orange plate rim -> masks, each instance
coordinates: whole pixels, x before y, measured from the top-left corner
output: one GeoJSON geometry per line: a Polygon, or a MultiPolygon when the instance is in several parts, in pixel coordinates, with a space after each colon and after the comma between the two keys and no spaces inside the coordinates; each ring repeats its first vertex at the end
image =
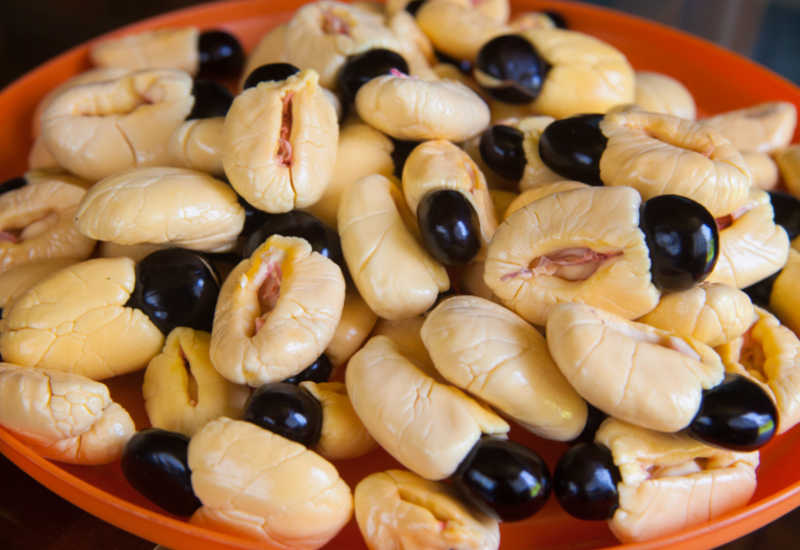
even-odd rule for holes
{"type": "MultiPolygon", "coordinates": [[[[241,550],[265,549],[264,542],[250,540],[203,528],[145,508],[111,494],[63,469],[59,465],[44,458],[6,429],[0,427],[0,451],[25,472],[57,494],[90,513],[125,530],[163,544],[180,544],[180,537],[187,536],[195,543],[241,550]]],[[[221,24],[252,16],[282,13],[280,6],[295,7],[309,0],[233,0],[207,3],[162,14],[112,31],[68,50],[15,80],[0,92],[0,101],[6,97],[33,91],[39,80],[68,62],[84,64],[90,44],[107,38],[153,28],[185,23],[187,19],[202,18],[208,23],[213,15],[219,15],[221,24]]],[[[703,548],[724,543],[762,526],[800,505],[800,480],[768,496],[707,523],[649,541],[606,547],[633,550],[653,548],[703,548]]],[[[744,67],[755,76],[768,79],[784,93],[793,96],[795,104],[800,100],[800,89],[786,79],[751,61],[700,38],[655,22],[602,7],[558,0],[512,0],[512,7],[530,9],[564,9],[579,17],[602,17],[609,23],[638,27],[653,34],[655,42],[667,41],[676,45],[698,49],[713,62],[744,67]]]]}

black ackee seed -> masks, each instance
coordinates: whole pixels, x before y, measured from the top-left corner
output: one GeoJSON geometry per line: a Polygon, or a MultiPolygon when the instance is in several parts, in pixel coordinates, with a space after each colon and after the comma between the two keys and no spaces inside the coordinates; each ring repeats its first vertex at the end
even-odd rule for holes
{"type": "Polygon", "coordinates": [[[136,266],[136,278],[134,290],[126,306],[141,309],[163,333],[167,334],[174,328],[181,326],[207,331],[211,330],[215,306],[220,288],[219,278],[207,260],[200,253],[178,248],[155,251],[142,259],[136,266]]]}
{"type": "Polygon", "coordinates": [[[224,117],[227,113],[233,101],[233,97],[229,90],[217,82],[199,79],[194,81],[192,92],[194,99],[194,104],[192,110],[187,117],[187,120],[216,117],[224,117]]]}
{"type": "Polygon", "coordinates": [[[246,89],[257,86],[261,82],[279,82],[287,79],[300,71],[296,66],[286,63],[273,63],[262,65],[253,70],[248,76],[242,89],[246,89]]]}
{"type": "Polygon", "coordinates": [[[272,432],[310,448],[317,444],[320,438],[322,422],[322,412],[321,403],[306,390],[293,384],[281,382],[261,385],[249,398],[245,408],[244,419],[272,432]]]}
{"type": "Polygon", "coordinates": [[[495,125],[486,130],[482,135],[479,144],[479,150],[482,158],[486,165],[500,176],[513,181],[521,180],[526,164],[526,159],[523,147],[524,134],[519,130],[513,127],[502,125],[495,125]]]}
{"type": "Polygon", "coordinates": [[[705,279],[715,266],[719,251],[719,234],[715,219],[702,205],[686,197],[675,195],[661,195],[650,199],[642,205],[640,217],[640,227],[644,234],[649,251],[653,284],[662,289],[675,291],[688,289],[705,279]]]}
{"type": "Polygon", "coordinates": [[[774,222],[784,228],[791,241],[800,234],[800,200],[789,194],[776,191],[770,191],[769,194],[774,213],[774,222]]]}
{"type": "Polygon", "coordinates": [[[621,476],[609,449],[603,445],[595,443],[579,443],[569,448],[559,460],[554,471],[553,480],[553,490],[562,508],[571,516],[584,520],[606,520],[612,517],[619,504],[617,485],[621,482],[621,476]]]}
{"type": "Polygon", "coordinates": [[[409,74],[409,68],[407,63],[401,55],[393,51],[385,49],[373,49],[349,57],[340,71],[338,77],[338,87],[343,103],[353,103],[360,88],[369,81],[377,77],[390,74],[393,69],[404,74],[409,74]]]}
{"type": "Polygon", "coordinates": [[[124,476],[134,489],[162,508],[173,514],[181,516],[189,516],[202,505],[193,492],[187,457],[189,438],[182,434],[155,428],[138,431],[126,444],[121,459],[121,466],[124,476]]]}
{"type": "Polygon", "coordinates": [[[779,271],[744,289],[742,289],[750,298],[753,304],[766,309],[769,308],[770,299],[774,284],[781,271],[779,271]]]}
{"type": "Polygon", "coordinates": [[[773,436],[777,430],[778,415],[775,405],[772,400],[760,386],[742,375],[727,373],[722,383],[704,392],[698,413],[689,425],[688,431],[694,437],[706,443],[738,451],[753,451],[766,444],[773,436]]]}
{"type": "Polygon", "coordinates": [[[27,185],[27,180],[23,177],[17,177],[0,183],[0,195],[13,190],[18,189],[27,185]]]}
{"type": "Polygon", "coordinates": [[[600,159],[606,147],[607,139],[598,127],[604,116],[600,114],[584,114],[555,121],[546,127],[539,140],[539,153],[542,160],[551,170],[565,178],[580,181],[590,185],[603,185],[601,180],[599,167],[600,159]]]}
{"type": "Polygon", "coordinates": [[[494,98],[507,103],[529,103],[537,98],[550,66],[542,59],[531,43],[521,36],[509,34],[497,37],[484,44],[478,54],[475,67],[476,79],[494,98]]]}
{"type": "Polygon", "coordinates": [[[394,164],[394,175],[399,178],[402,177],[402,172],[406,161],[411,152],[422,142],[416,141],[409,141],[392,139],[394,147],[391,154],[394,164]]]}
{"type": "Polygon", "coordinates": [[[415,16],[426,0],[413,0],[404,7],[406,11],[413,16],[415,16]]]}
{"type": "Polygon", "coordinates": [[[478,441],[460,465],[453,477],[453,481],[459,489],[480,507],[503,521],[517,521],[525,519],[536,513],[546,502],[551,490],[551,481],[549,472],[545,463],[535,452],[513,441],[487,437],[478,441]]]}
{"type": "Polygon", "coordinates": [[[558,12],[549,10],[542,13],[546,14],[552,21],[557,28],[566,29],[567,27],[567,23],[563,15],[558,12]]]}
{"type": "Polygon", "coordinates": [[[305,381],[310,381],[318,383],[326,382],[329,380],[333,367],[327,355],[323,354],[308,367],[296,375],[283,380],[284,383],[295,384],[305,381]]]}
{"type": "Polygon", "coordinates": [[[300,237],[308,241],[313,250],[335,262],[346,272],[346,265],[344,260],[338,233],[333,229],[314,216],[305,212],[296,210],[287,213],[279,214],[264,213],[257,216],[262,221],[261,226],[252,232],[245,242],[241,252],[243,258],[250,257],[257,248],[273,235],[300,237]]]}
{"type": "Polygon", "coordinates": [[[587,404],[587,419],[582,431],[572,442],[585,442],[589,443],[593,441],[597,430],[602,422],[609,416],[607,414],[588,403],[587,404]]]}
{"type": "Polygon", "coordinates": [[[224,79],[237,77],[242,71],[244,63],[244,53],[241,45],[234,35],[220,30],[210,30],[200,33],[198,41],[199,67],[198,78],[224,79]]]}
{"type": "Polygon", "coordinates": [[[462,193],[452,190],[432,191],[424,196],[417,207],[417,221],[424,246],[435,259],[446,265],[462,265],[467,263],[477,254],[481,246],[479,219],[475,209],[462,193]]]}

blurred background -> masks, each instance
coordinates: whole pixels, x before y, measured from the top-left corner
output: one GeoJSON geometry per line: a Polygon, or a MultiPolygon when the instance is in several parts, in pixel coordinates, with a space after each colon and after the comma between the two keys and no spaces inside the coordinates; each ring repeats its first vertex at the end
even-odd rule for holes
{"type": "MultiPolygon", "coordinates": [[[[586,3],[601,5],[661,22],[713,41],[765,65],[796,83],[800,83],[800,64],[796,61],[800,50],[800,0],[591,0],[586,3]]],[[[4,12],[0,22],[0,88],[37,65],[72,46],[131,22],[167,11],[202,3],[194,0],[79,0],[6,0],[2,2],[4,12]]]]}
{"type": "MultiPolygon", "coordinates": [[[[619,10],[663,23],[705,38],[767,66],[795,83],[800,84],[800,0],[593,0],[586,2],[619,10]]],[[[3,0],[3,16],[0,20],[0,89],[34,67],[71,47],[118,27],[161,13],[202,3],[192,0],[3,0]]],[[[100,548],[111,550],[153,550],[154,544],[136,537],[94,518],[48,491],[0,455],[0,550],[92,550],[100,548]]],[[[796,548],[800,539],[800,510],[796,510],[770,525],[746,537],[724,546],[721,550],[751,550],[796,548]]]]}
{"type": "Polygon", "coordinates": [[[726,48],[753,59],[796,83],[800,83],[800,65],[797,61],[797,56],[800,52],[800,0],[662,0],[652,1],[630,0],[590,0],[584,3],[600,5],[645,17],[710,40],[726,48]]]}

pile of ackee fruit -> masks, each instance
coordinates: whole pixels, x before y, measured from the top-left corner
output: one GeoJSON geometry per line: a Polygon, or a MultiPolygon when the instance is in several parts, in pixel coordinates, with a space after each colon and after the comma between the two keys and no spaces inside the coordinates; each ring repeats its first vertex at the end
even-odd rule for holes
{"type": "Polygon", "coordinates": [[[669,75],[634,71],[621,51],[575,30],[557,12],[510,15],[509,0],[390,0],[386,3],[321,1],[304,5],[285,23],[269,31],[247,58],[235,37],[221,30],[161,29],[98,42],[90,50],[95,68],[64,83],[44,98],[34,116],[30,171],[0,187],[0,423],[48,459],[90,465],[119,461],[130,484],[160,507],[194,523],[287,548],[317,549],[329,542],[354,515],[368,548],[497,549],[502,521],[521,521],[537,512],[554,492],[565,512],[584,520],[604,520],[621,541],[643,541],[699,524],[746,504],[755,491],[760,447],[800,421],[800,245],[800,145],[792,145],[797,109],[789,102],[766,103],[697,120],[691,92],[669,75]],[[143,398],[151,428],[138,427],[101,381],[144,368],[143,398]],[[365,455],[380,447],[408,470],[368,471],[353,490],[339,477],[336,462],[365,455]],[[552,472],[535,451],[507,438],[512,422],[545,439],[570,443],[552,472]]]}

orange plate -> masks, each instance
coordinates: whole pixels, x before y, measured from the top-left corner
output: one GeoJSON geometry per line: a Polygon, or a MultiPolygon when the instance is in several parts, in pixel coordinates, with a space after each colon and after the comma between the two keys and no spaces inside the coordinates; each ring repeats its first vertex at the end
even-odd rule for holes
{"type": "MultiPolygon", "coordinates": [[[[709,114],[771,100],[787,100],[800,106],[800,89],[762,67],[707,42],[650,22],[597,7],[544,0],[511,0],[517,10],[556,9],[563,13],[572,28],[600,37],[625,53],[635,68],[664,72],[682,81],[692,91],[700,113],[709,114]]],[[[104,467],[85,467],[56,464],[42,458],[8,432],[0,428],[0,450],[26,472],[59,495],[100,518],[140,536],[177,550],[205,548],[246,549],[267,548],[262,544],[196,527],[157,508],[135,492],[124,479],[118,463],[104,467]]],[[[758,479],[758,487],[750,505],[704,525],[646,543],[625,545],[619,548],[709,548],[737,538],[773,520],[800,504],[800,471],[794,462],[800,450],[800,430],[796,429],[774,440],[762,451],[758,479]]],[[[31,140],[31,117],[36,104],[49,90],[72,75],[89,68],[87,44],[71,50],[18,80],[0,94],[0,182],[23,172],[31,140]]],[[[212,4],[175,12],[124,28],[113,35],[167,26],[195,25],[201,28],[221,27],[236,34],[250,50],[266,30],[288,17],[301,0],[263,0],[212,4]]],[[[610,547],[617,544],[604,522],[581,522],[566,516],[552,497],[546,508],[529,520],[501,526],[503,550],[530,548],[553,549],[610,547]]],[[[109,385],[115,398],[130,410],[139,428],[148,426],[140,395],[141,372],[112,380],[109,385]]],[[[375,452],[365,459],[337,464],[345,480],[352,486],[368,473],[399,466],[383,452],[375,452]]],[[[517,428],[511,437],[539,451],[552,468],[566,446],[540,440],[517,428]]],[[[352,521],[327,547],[346,550],[365,548],[355,525],[352,521]]]]}

